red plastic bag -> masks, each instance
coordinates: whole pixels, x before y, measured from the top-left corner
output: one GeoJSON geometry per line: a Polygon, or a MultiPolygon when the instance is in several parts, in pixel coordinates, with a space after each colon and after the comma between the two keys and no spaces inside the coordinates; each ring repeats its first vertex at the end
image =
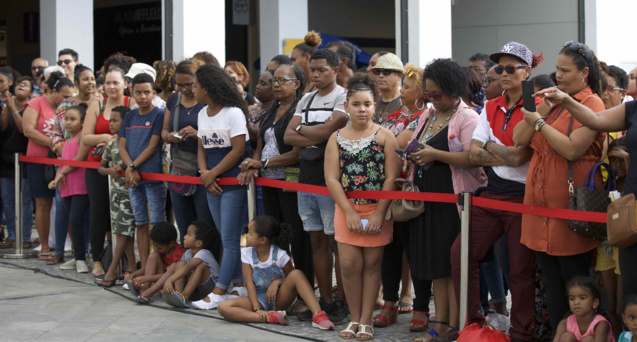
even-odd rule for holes
{"type": "Polygon", "coordinates": [[[492,329],[487,326],[481,328],[478,324],[474,323],[465,328],[459,333],[459,337],[456,342],[510,342],[510,337],[506,335],[502,332],[498,330],[492,329]]]}

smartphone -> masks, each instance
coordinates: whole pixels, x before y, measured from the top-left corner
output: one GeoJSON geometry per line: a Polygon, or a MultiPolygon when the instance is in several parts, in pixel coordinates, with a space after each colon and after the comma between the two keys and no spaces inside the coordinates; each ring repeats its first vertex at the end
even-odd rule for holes
{"type": "MultiPolygon", "coordinates": [[[[361,222],[363,226],[363,230],[366,230],[366,227],[368,223],[368,219],[361,219],[361,222]]],[[[379,229],[379,231],[380,233],[382,229],[379,229]]]]}
{"type": "Polygon", "coordinates": [[[181,139],[183,139],[183,136],[178,134],[176,134],[172,135],[176,138],[181,139]]]}
{"type": "Polygon", "coordinates": [[[535,93],[534,86],[533,82],[529,80],[523,80],[522,82],[523,104],[524,109],[531,112],[535,112],[536,110],[535,99],[532,95],[535,93]]]}
{"type": "Polygon", "coordinates": [[[104,149],[104,147],[103,145],[95,148],[94,152],[92,154],[93,157],[96,157],[101,155],[104,149]]]}

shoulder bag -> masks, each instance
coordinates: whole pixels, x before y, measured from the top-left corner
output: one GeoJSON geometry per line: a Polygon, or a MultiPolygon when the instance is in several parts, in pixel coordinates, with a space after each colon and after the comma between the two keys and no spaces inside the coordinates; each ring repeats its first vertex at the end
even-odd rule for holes
{"type": "MultiPolygon", "coordinates": [[[[176,144],[172,149],[171,153],[172,161],[169,175],[186,176],[197,176],[198,172],[198,161],[197,154],[181,150],[176,144]]],[[[183,196],[192,196],[196,191],[198,187],[194,184],[176,182],[166,182],[166,186],[170,191],[183,196]]],[[[173,120],[173,131],[178,132],[178,125],[179,111],[181,99],[181,93],[179,93],[175,107],[175,112],[173,120]]]]}
{"type": "Polygon", "coordinates": [[[637,244],[637,234],[636,221],[637,205],[634,194],[631,193],[623,196],[613,202],[608,206],[607,217],[607,237],[611,246],[621,248],[626,248],[637,244]]]}

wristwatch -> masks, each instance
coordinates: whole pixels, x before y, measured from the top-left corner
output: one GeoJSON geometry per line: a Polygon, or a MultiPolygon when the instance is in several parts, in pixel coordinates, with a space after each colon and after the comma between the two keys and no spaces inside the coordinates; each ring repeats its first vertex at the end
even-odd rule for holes
{"type": "Polygon", "coordinates": [[[134,164],[134,162],[132,162],[127,166],[133,170],[137,169],[136,168],[134,164]]]}
{"type": "Polygon", "coordinates": [[[267,168],[267,164],[269,163],[269,159],[263,158],[261,160],[264,170],[265,169],[267,168]]]}
{"type": "Polygon", "coordinates": [[[296,130],[297,133],[302,134],[300,133],[300,129],[301,129],[303,125],[301,124],[297,126],[295,130],[296,130]]]}

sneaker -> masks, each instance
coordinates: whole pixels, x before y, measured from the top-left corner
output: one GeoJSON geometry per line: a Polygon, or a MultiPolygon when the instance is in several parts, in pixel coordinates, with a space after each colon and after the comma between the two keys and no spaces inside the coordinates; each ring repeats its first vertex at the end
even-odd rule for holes
{"type": "Polygon", "coordinates": [[[71,270],[76,269],[76,261],[77,260],[73,259],[60,265],[59,268],[62,270],[71,270]]]}
{"type": "Polygon", "coordinates": [[[203,300],[196,301],[191,303],[191,306],[197,309],[204,310],[209,310],[216,309],[221,302],[227,299],[227,295],[219,295],[212,293],[210,293],[207,297],[210,301],[211,302],[207,302],[202,299],[203,300]]]}
{"type": "MultiPolygon", "coordinates": [[[[308,310],[297,314],[297,319],[301,321],[312,321],[313,319],[312,311],[308,310]]],[[[322,297],[320,298],[319,299],[319,304],[322,311],[329,312],[328,310],[330,310],[333,304],[327,304],[322,297]]],[[[329,313],[328,316],[331,321],[332,319],[333,318],[329,316],[329,313]]]]}
{"type": "Polygon", "coordinates": [[[506,316],[498,313],[492,312],[494,313],[489,313],[489,314],[486,318],[489,324],[490,325],[494,328],[503,332],[506,332],[511,326],[509,317],[506,316]]]}
{"type": "Polygon", "coordinates": [[[268,313],[268,323],[272,324],[276,324],[287,325],[287,321],[286,312],[284,311],[273,311],[268,313]]]}
{"type": "Polygon", "coordinates": [[[227,293],[228,299],[229,299],[241,297],[246,297],[248,296],[248,292],[246,287],[233,287],[229,293],[228,295],[227,293]]]}
{"type": "Polygon", "coordinates": [[[330,314],[327,315],[334,324],[344,324],[350,321],[351,319],[350,311],[348,305],[344,301],[336,299],[333,304],[333,306],[331,315],[335,318],[330,317],[330,314]]]}
{"type": "Polygon", "coordinates": [[[52,265],[61,264],[65,262],[64,256],[61,254],[53,254],[46,262],[47,265],[52,265]]]}
{"type": "Polygon", "coordinates": [[[334,329],[334,325],[329,319],[325,311],[318,311],[312,318],[312,326],[321,330],[332,330],[334,329]]]}
{"type": "Polygon", "coordinates": [[[89,269],[85,260],[77,260],[76,263],[76,269],[77,273],[88,273],[89,271],[89,269]]]}

